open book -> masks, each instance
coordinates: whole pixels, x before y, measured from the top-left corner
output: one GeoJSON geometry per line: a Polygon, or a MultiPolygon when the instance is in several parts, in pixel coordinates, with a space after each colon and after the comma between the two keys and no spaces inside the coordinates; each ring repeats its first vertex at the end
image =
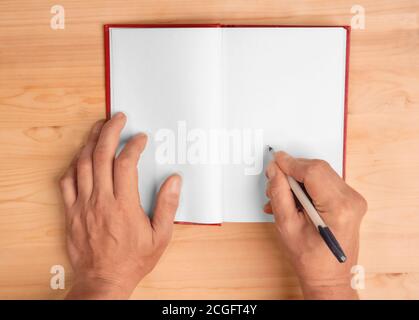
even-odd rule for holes
{"type": "Polygon", "coordinates": [[[342,176],[344,168],[345,116],[349,27],[210,26],[192,25],[165,26],[141,25],[106,25],[105,30],[107,97],[108,116],[122,110],[128,117],[127,125],[122,134],[122,144],[133,135],[145,131],[150,139],[139,163],[139,186],[142,204],[147,212],[152,212],[155,194],[163,180],[173,172],[179,172],[183,177],[182,197],[175,221],[209,224],[218,224],[224,222],[258,222],[271,221],[272,217],[263,213],[262,207],[266,201],[264,167],[269,159],[266,144],[286,151],[294,156],[325,159],[342,176]]]}

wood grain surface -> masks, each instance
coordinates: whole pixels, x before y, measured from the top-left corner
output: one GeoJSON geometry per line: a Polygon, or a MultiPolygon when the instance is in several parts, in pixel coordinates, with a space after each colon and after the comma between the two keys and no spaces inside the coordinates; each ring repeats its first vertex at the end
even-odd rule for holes
{"type": "MultiPolygon", "coordinates": [[[[367,13],[365,30],[353,30],[351,42],[347,155],[347,181],[368,199],[369,211],[362,225],[360,263],[366,270],[366,288],[360,291],[361,298],[419,298],[419,2],[415,0],[316,1],[234,0],[165,0],[107,1],[89,0],[29,1],[1,0],[0,5],[0,298],[60,299],[66,291],[50,289],[50,267],[59,264],[66,268],[66,287],[71,286],[71,270],[65,253],[63,208],[57,186],[57,179],[81,144],[90,126],[105,115],[103,23],[232,23],[327,25],[349,25],[352,17],[351,6],[361,4],[367,13]],[[65,7],[65,30],[50,29],[51,8],[55,3],[65,7]]],[[[226,224],[221,227],[176,225],[173,240],[156,269],[142,281],[132,297],[139,299],[156,298],[297,299],[302,297],[298,283],[282,251],[276,244],[272,224],[226,224]]]]}

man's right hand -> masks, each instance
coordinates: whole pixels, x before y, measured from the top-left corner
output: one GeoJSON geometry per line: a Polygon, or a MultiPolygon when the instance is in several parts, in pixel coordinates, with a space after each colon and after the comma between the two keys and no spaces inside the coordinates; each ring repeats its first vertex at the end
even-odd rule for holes
{"type": "Polygon", "coordinates": [[[359,230],[361,221],[367,210],[367,203],[362,196],[343,181],[330,166],[327,162],[320,160],[297,159],[292,157],[284,152],[277,152],[274,159],[267,168],[266,174],[269,179],[266,192],[270,200],[265,206],[264,211],[268,213],[273,213],[279,236],[289,253],[291,262],[300,281],[305,298],[312,299],[354,299],[358,297],[356,291],[350,287],[351,277],[351,269],[357,262],[359,243],[359,230]],[[317,230],[305,213],[298,209],[288,182],[286,174],[303,183],[312,200],[314,205],[341,245],[347,257],[346,263],[339,263],[327,247],[317,230]]]}

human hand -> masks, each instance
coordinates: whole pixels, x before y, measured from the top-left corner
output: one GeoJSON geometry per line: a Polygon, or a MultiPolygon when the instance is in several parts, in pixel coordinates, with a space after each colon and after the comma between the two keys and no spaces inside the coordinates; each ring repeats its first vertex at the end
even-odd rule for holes
{"type": "Polygon", "coordinates": [[[305,299],[354,299],[358,297],[356,291],[350,287],[351,277],[351,269],[357,262],[359,243],[359,230],[361,221],[367,210],[367,204],[364,198],[341,179],[326,161],[319,160],[297,159],[292,157],[284,152],[277,152],[267,168],[266,174],[268,178],[266,194],[270,200],[264,207],[265,213],[273,213],[278,234],[290,257],[291,262],[300,281],[305,299]],[[297,208],[293,195],[287,180],[286,174],[303,183],[317,210],[332,231],[342,247],[347,257],[346,263],[339,263],[325,244],[317,230],[308,217],[297,208]]]}
{"type": "Polygon", "coordinates": [[[147,136],[143,134],[136,135],[127,143],[117,158],[115,156],[119,141],[120,134],[126,122],[126,116],[119,112],[110,120],[97,122],[92,129],[87,142],[61,179],[60,186],[64,202],[66,217],[66,235],[68,255],[75,274],[74,285],[66,298],[71,299],[105,299],[128,298],[141,279],[153,269],[168,244],[171,237],[174,217],[177,210],[181,186],[181,179],[179,175],[172,175],[163,184],[158,194],[153,219],[148,217],[141,206],[138,188],[137,162],[146,144],[147,136]]]}

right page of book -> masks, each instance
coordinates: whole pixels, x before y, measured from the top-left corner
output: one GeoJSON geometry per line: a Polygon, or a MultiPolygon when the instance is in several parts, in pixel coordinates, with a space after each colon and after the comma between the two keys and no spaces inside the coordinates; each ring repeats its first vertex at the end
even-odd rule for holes
{"type": "Polygon", "coordinates": [[[230,160],[223,168],[223,213],[225,222],[255,222],[272,221],[272,216],[264,214],[262,209],[267,200],[264,192],[266,181],[264,171],[268,157],[266,151],[267,144],[286,151],[295,157],[318,158],[328,161],[337,173],[342,175],[343,162],[345,95],[346,43],[347,31],[344,27],[318,28],[286,28],[266,27],[254,28],[228,27],[222,29],[222,101],[224,113],[223,118],[224,126],[230,134],[228,149],[230,160]]]}

